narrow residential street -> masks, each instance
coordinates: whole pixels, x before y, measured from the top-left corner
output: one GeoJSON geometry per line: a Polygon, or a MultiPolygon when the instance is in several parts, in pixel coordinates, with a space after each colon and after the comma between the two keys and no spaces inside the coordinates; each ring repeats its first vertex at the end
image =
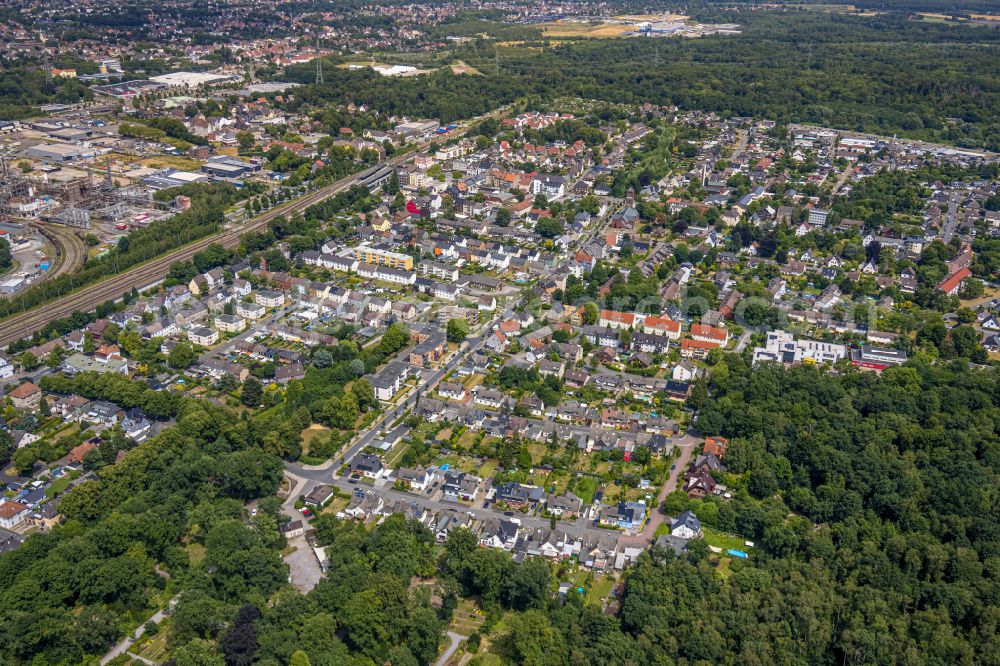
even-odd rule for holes
{"type": "MultiPolygon", "coordinates": [[[[667,480],[661,489],[657,499],[658,508],[664,502],[667,496],[677,488],[683,475],[696,451],[700,450],[704,440],[697,432],[690,430],[681,439],[673,441],[680,451],[680,455],[675,462],[667,480]]],[[[651,514],[642,532],[633,536],[625,535],[618,540],[622,546],[647,546],[654,541],[657,528],[665,521],[666,517],[659,508],[651,510],[651,514]]]]}

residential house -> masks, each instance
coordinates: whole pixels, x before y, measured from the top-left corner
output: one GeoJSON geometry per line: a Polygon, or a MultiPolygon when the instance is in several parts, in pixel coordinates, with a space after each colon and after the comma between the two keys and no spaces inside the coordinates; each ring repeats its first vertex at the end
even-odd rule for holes
{"type": "Polygon", "coordinates": [[[479,490],[480,478],[467,472],[463,472],[449,468],[445,473],[444,481],[442,487],[443,499],[447,501],[458,502],[458,501],[473,502],[476,500],[479,490]]]}
{"type": "Polygon", "coordinates": [[[520,528],[520,525],[512,520],[501,520],[489,519],[484,524],[480,534],[479,544],[484,547],[507,550],[513,550],[517,540],[520,528]]]}
{"type": "Polygon", "coordinates": [[[409,366],[399,361],[393,360],[388,363],[381,371],[370,380],[372,385],[375,390],[376,396],[380,401],[389,401],[400,391],[409,377],[411,372],[409,366]]]}
{"type": "Polygon", "coordinates": [[[386,470],[380,457],[373,454],[363,453],[355,458],[352,464],[351,471],[355,474],[360,474],[366,478],[374,480],[382,477],[386,470]]]}
{"type": "Polygon", "coordinates": [[[686,510],[677,517],[671,524],[671,535],[678,538],[689,540],[701,536],[702,530],[700,521],[692,511],[686,510]]]}
{"type": "Polygon", "coordinates": [[[33,411],[38,408],[43,395],[41,389],[32,382],[27,381],[22,383],[8,394],[15,409],[33,411]]]}
{"type": "Polygon", "coordinates": [[[330,486],[324,484],[320,484],[310,491],[304,498],[304,502],[307,506],[318,507],[323,507],[333,498],[335,494],[333,490],[330,486]]]}
{"type": "Polygon", "coordinates": [[[13,529],[27,518],[31,511],[30,507],[22,503],[4,500],[0,502],[0,527],[7,530],[13,529]]]}
{"type": "Polygon", "coordinates": [[[419,492],[425,490],[431,483],[433,479],[433,474],[427,469],[423,467],[415,468],[401,468],[397,470],[396,477],[397,482],[411,490],[419,492]]]}

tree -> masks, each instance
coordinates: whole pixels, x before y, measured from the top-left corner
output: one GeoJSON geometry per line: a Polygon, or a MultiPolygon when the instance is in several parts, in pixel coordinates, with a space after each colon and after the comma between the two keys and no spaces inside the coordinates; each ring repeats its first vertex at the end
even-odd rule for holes
{"type": "Polygon", "coordinates": [[[547,217],[539,220],[535,227],[535,231],[544,238],[550,239],[564,234],[564,226],[562,222],[553,218],[547,217]]]}
{"type": "Polygon", "coordinates": [[[197,355],[191,345],[185,342],[178,342],[171,350],[168,356],[168,365],[175,369],[185,369],[194,364],[197,360],[197,355]]]}
{"type": "Polygon", "coordinates": [[[28,351],[25,351],[16,358],[17,362],[24,370],[29,371],[35,370],[39,367],[40,363],[39,359],[32,353],[28,351]]]}
{"type": "Polygon", "coordinates": [[[0,462],[4,462],[9,461],[15,449],[13,439],[9,431],[4,429],[0,431],[0,462]]]}
{"type": "Polygon", "coordinates": [[[584,325],[595,325],[599,319],[599,310],[594,302],[589,302],[585,304],[581,317],[584,325]]]}
{"type": "Polygon", "coordinates": [[[31,445],[17,450],[13,453],[11,460],[14,466],[20,474],[25,475],[30,474],[33,469],[35,464],[38,459],[38,453],[31,445]]]}
{"type": "Polygon", "coordinates": [[[359,378],[353,382],[351,389],[351,393],[355,396],[359,409],[365,411],[378,405],[374,390],[371,384],[367,379],[359,378]]]}
{"type": "Polygon", "coordinates": [[[89,331],[84,332],[83,353],[88,354],[93,354],[97,348],[97,344],[92,333],[89,331]]]}
{"type": "Polygon", "coordinates": [[[259,406],[263,399],[263,384],[256,378],[251,376],[244,381],[241,393],[241,400],[243,404],[249,407],[255,408],[259,406]]]}
{"type": "Polygon", "coordinates": [[[301,650],[296,650],[292,655],[288,666],[311,666],[310,660],[307,654],[301,650]]]}
{"type": "Polygon", "coordinates": [[[512,214],[510,210],[506,208],[500,208],[496,214],[496,223],[498,226],[505,227],[509,226],[512,220],[512,214]]]}
{"type": "Polygon", "coordinates": [[[539,558],[531,558],[513,569],[512,575],[507,578],[504,585],[501,598],[505,605],[516,610],[522,610],[541,607],[545,603],[551,578],[551,571],[547,562],[539,558]]]}
{"type": "Polygon", "coordinates": [[[356,396],[352,393],[346,393],[338,397],[334,396],[329,399],[323,409],[323,414],[327,422],[333,427],[341,429],[352,429],[360,413],[359,402],[356,396]]]}
{"type": "Polygon", "coordinates": [[[253,604],[246,604],[239,611],[230,630],[224,635],[220,642],[220,646],[227,666],[250,666],[258,649],[257,633],[254,624],[260,617],[260,611],[253,604]]]}
{"type": "Polygon", "coordinates": [[[50,368],[54,369],[58,369],[62,364],[62,355],[59,349],[53,349],[46,357],[45,364],[50,368]]]}
{"type": "Polygon", "coordinates": [[[402,349],[409,341],[409,328],[401,322],[396,322],[388,327],[382,338],[378,347],[379,351],[386,355],[392,354],[402,349]]]}
{"type": "Polygon", "coordinates": [[[333,363],[333,357],[330,351],[323,349],[319,349],[313,354],[312,361],[314,366],[321,369],[330,367],[333,363]]]}
{"type": "Polygon", "coordinates": [[[5,238],[0,238],[0,271],[5,271],[13,265],[13,257],[10,248],[9,241],[5,238]]]}
{"type": "Polygon", "coordinates": [[[397,195],[400,191],[400,184],[398,174],[396,170],[393,170],[388,181],[384,187],[386,194],[393,196],[397,195]]]}
{"type": "Polygon", "coordinates": [[[238,142],[240,152],[249,152],[253,147],[255,143],[255,139],[253,133],[248,131],[241,131],[236,134],[236,138],[238,142]]]}
{"type": "Polygon", "coordinates": [[[464,318],[451,318],[447,324],[447,338],[449,342],[456,343],[460,343],[464,341],[468,335],[470,331],[468,324],[464,318]]]}
{"type": "Polygon", "coordinates": [[[432,609],[427,607],[418,607],[411,613],[410,624],[407,637],[407,646],[419,664],[431,664],[437,655],[439,646],[444,634],[444,627],[436,612],[432,609]]]}
{"type": "Polygon", "coordinates": [[[174,661],[177,666],[225,666],[225,662],[222,656],[218,655],[215,651],[213,644],[209,641],[201,638],[195,638],[174,652],[174,661]]]}

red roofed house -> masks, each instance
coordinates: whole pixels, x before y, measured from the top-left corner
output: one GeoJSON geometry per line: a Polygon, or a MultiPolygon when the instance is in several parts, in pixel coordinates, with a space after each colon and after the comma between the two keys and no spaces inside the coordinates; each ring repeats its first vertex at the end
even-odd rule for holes
{"type": "Polygon", "coordinates": [[[707,437],[703,449],[703,453],[714,455],[721,460],[724,457],[729,443],[727,439],[720,436],[715,437],[707,437]]]}
{"type": "Polygon", "coordinates": [[[26,505],[18,502],[4,501],[0,503],[0,527],[10,530],[23,521],[30,511],[30,508],[26,505]]]}
{"type": "Polygon", "coordinates": [[[500,323],[499,327],[498,327],[501,332],[506,335],[515,334],[519,332],[521,328],[520,322],[515,319],[509,319],[500,323]]]}
{"type": "Polygon", "coordinates": [[[97,362],[105,364],[114,359],[118,359],[122,358],[120,354],[120,348],[115,344],[108,345],[101,345],[95,352],[94,358],[97,362]]]}
{"type": "Polygon", "coordinates": [[[84,457],[88,452],[97,448],[97,445],[89,441],[81,444],[71,450],[67,456],[67,462],[74,464],[82,464],[84,457]]]}
{"type": "Polygon", "coordinates": [[[682,357],[703,359],[707,357],[709,351],[720,346],[716,343],[687,338],[681,341],[681,345],[680,352],[682,357]]]}
{"type": "Polygon", "coordinates": [[[616,329],[631,329],[635,321],[635,315],[631,313],[626,313],[609,310],[601,310],[599,324],[603,327],[610,327],[616,329]]]}
{"type": "Polygon", "coordinates": [[[693,324],[690,330],[691,334],[694,339],[699,341],[713,343],[717,346],[723,346],[727,344],[729,340],[729,332],[725,329],[715,327],[701,324],[693,324]]]}
{"type": "Polygon", "coordinates": [[[30,382],[24,382],[8,394],[9,395],[15,408],[21,410],[34,410],[39,406],[42,396],[42,391],[38,386],[30,382]]]}
{"type": "Polygon", "coordinates": [[[963,281],[971,275],[971,271],[967,266],[949,276],[938,285],[938,288],[950,296],[957,294],[963,281]]]}
{"type": "Polygon", "coordinates": [[[666,317],[650,316],[645,318],[643,325],[643,332],[647,334],[662,335],[674,340],[679,340],[681,333],[681,325],[680,323],[666,317]]]}

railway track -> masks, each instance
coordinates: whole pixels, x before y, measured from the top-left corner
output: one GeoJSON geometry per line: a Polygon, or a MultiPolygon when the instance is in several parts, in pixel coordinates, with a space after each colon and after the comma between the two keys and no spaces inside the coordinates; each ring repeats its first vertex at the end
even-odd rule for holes
{"type": "Polygon", "coordinates": [[[108,300],[117,300],[134,287],[142,289],[163,279],[172,263],[191,259],[195,254],[204,250],[214,243],[230,249],[237,246],[243,234],[261,229],[278,216],[304,211],[307,207],[349,188],[356,180],[356,176],[352,176],[326,187],[270,210],[243,226],[211,235],[136,267],[127,270],[54,301],[0,321],[0,346],[5,346],[18,339],[29,336],[52,320],[67,316],[79,311],[87,311],[108,300]]]}
{"type": "Polygon", "coordinates": [[[51,225],[44,226],[38,225],[38,231],[51,241],[57,252],[56,261],[44,279],[51,279],[64,273],[71,272],[82,266],[86,259],[87,251],[84,241],[71,228],[51,225]]]}
{"type": "MultiPolygon", "coordinates": [[[[150,286],[163,279],[173,262],[188,260],[214,243],[230,249],[238,245],[243,234],[265,228],[267,223],[279,216],[303,211],[310,206],[351,187],[366,172],[361,172],[279,206],[260,215],[241,227],[223,231],[193,242],[183,247],[65,296],[0,321],[0,348],[43,329],[49,322],[79,312],[86,312],[109,300],[117,300],[134,288],[140,289],[150,286]]],[[[397,167],[414,154],[434,144],[463,135],[471,123],[463,127],[419,145],[417,149],[387,161],[388,166],[397,167]]]]}

